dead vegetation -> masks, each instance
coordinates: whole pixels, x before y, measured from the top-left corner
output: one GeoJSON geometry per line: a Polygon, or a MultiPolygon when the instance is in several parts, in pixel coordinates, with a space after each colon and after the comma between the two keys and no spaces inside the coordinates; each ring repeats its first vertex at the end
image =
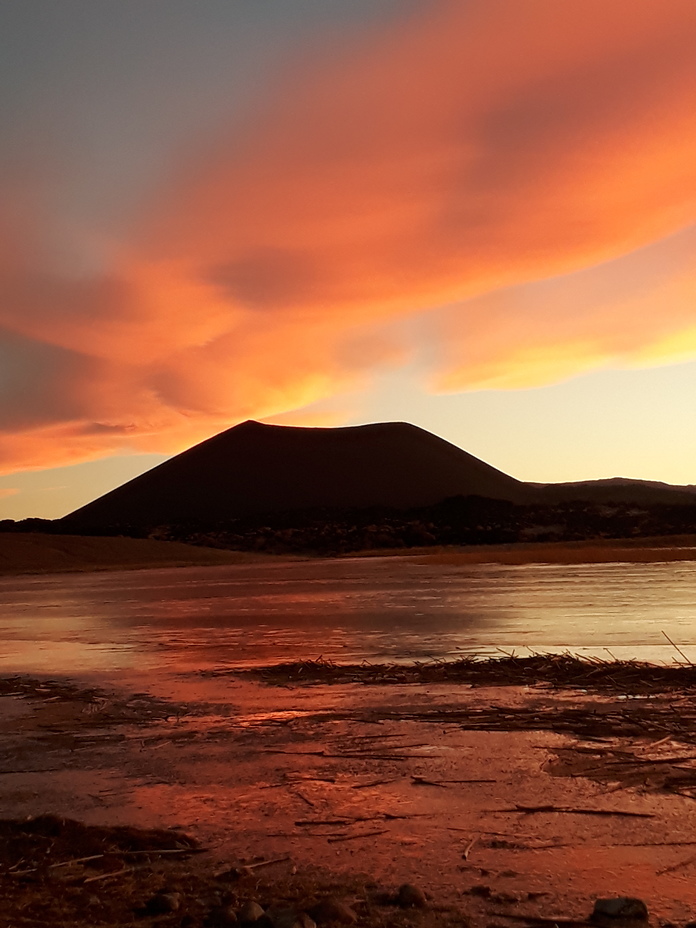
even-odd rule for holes
{"type": "Polygon", "coordinates": [[[22,675],[0,677],[0,696],[29,701],[38,713],[44,712],[52,715],[51,723],[53,727],[92,728],[96,724],[105,725],[128,724],[146,725],[156,721],[180,716],[187,712],[187,707],[143,693],[119,694],[96,687],[81,686],[66,680],[38,679],[22,675]]]}
{"type": "MultiPolygon", "coordinates": [[[[606,660],[596,657],[582,657],[566,654],[533,654],[529,656],[503,655],[499,659],[481,660],[474,657],[465,657],[455,660],[416,662],[408,664],[374,664],[367,662],[356,664],[344,664],[324,659],[289,662],[246,671],[268,683],[283,684],[334,684],[357,683],[372,685],[411,684],[465,684],[473,686],[526,686],[580,689],[600,693],[635,695],[665,692],[694,692],[696,688],[696,665],[680,663],[658,665],[632,660],[606,660]]],[[[209,673],[215,675],[240,672],[235,670],[217,670],[209,673]]]]}

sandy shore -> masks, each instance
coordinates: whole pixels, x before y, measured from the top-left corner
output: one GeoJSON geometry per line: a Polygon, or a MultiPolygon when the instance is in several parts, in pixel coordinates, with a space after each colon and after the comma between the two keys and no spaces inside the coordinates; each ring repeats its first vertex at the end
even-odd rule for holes
{"type": "MultiPolygon", "coordinates": [[[[47,573],[229,564],[272,559],[288,559],[293,555],[272,555],[198,547],[181,543],[132,538],[0,533],[0,574],[47,573]]],[[[452,566],[486,563],[517,564],[543,563],[568,564],[622,562],[638,563],[696,560],[696,534],[636,539],[607,539],[571,542],[535,543],[457,547],[382,549],[352,553],[349,557],[415,557],[428,563],[452,566]]]]}
{"type": "Polygon", "coordinates": [[[72,572],[81,571],[141,569],[168,567],[203,566],[239,563],[267,559],[268,555],[213,549],[173,542],[121,537],[106,537],[55,535],[32,533],[0,533],[0,575],[72,572]]]}
{"type": "Polygon", "coordinates": [[[696,534],[627,539],[596,539],[567,542],[528,542],[480,546],[401,549],[364,552],[364,556],[383,556],[387,554],[399,556],[417,556],[428,562],[454,566],[484,563],[517,564],[545,563],[556,564],[608,563],[612,562],[643,563],[696,560],[696,534]]]}

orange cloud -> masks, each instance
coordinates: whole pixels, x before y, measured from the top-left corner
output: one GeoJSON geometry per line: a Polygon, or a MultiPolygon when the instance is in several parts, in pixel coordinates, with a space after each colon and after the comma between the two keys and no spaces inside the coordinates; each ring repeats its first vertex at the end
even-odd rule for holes
{"type": "Polygon", "coordinates": [[[675,236],[606,264],[569,275],[496,291],[472,300],[465,305],[446,308],[435,315],[436,340],[441,347],[439,361],[431,383],[435,390],[454,392],[470,389],[500,389],[538,386],[595,368],[611,365],[615,367],[651,366],[688,360],[696,356],[696,327],[693,320],[696,295],[696,225],[675,236]]]}
{"type": "Polygon", "coordinates": [[[629,254],[686,228],[696,217],[696,7],[692,0],[592,0],[571,4],[548,0],[445,0],[421,4],[357,40],[317,53],[287,78],[243,135],[222,131],[152,198],[128,241],[113,249],[109,271],[91,278],[63,275],[40,254],[41,224],[25,233],[25,253],[0,263],[0,322],[10,343],[44,360],[16,373],[11,415],[0,421],[0,462],[5,468],[63,462],[125,449],[174,450],[242,418],[278,416],[364,382],[370,371],[402,359],[406,350],[392,325],[408,315],[437,311],[433,337],[440,340],[442,360],[436,385],[447,390],[547,382],[602,363],[653,363],[693,354],[694,243],[690,238],[667,273],[657,274],[643,294],[634,291],[630,261],[623,274],[605,270],[629,254]],[[545,290],[539,281],[566,280],[545,290]]]}
{"type": "Polygon", "coordinates": [[[688,0],[654,4],[629,0],[560,5],[553,0],[480,0],[476,3],[443,2],[374,42],[316,67],[289,87],[247,148],[239,152],[225,145],[194,166],[150,230],[146,246],[153,257],[182,263],[194,275],[215,282],[231,303],[259,311],[351,311],[358,319],[402,312],[460,300],[495,287],[571,271],[617,256],[692,222],[696,205],[696,132],[692,117],[696,100],[696,9],[688,0]]]}

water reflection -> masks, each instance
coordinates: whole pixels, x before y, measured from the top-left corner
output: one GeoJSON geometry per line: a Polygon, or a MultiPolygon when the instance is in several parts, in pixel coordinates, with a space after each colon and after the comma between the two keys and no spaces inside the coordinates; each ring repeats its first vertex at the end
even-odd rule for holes
{"type": "Polygon", "coordinates": [[[342,660],[402,660],[450,657],[464,653],[495,654],[499,650],[564,650],[599,653],[608,648],[617,656],[669,661],[675,656],[662,635],[662,629],[696,658],[696,567],[690,563],[501,566],[497,565],[445,566],[406,557],[285,562],[150,571],[7,578],[0,581],[1,666],[6,670],[70,673],[102,671],[185,671],[223,665],[240,666],[322,656],[342,660]]]}

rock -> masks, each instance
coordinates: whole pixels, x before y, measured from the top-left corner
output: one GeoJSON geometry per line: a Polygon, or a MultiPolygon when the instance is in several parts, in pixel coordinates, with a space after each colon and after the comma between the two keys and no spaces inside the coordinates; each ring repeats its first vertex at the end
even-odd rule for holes
{"type": "Polygon", "coordinates": [[[265,917],[270,921],[271,928],[316,928],[316,924],[312,918],[305,912],[297,910],[293,908],[276,908],[272,907],[265,913],[265,917]]]}
{"type": "Polygon", "coordinates": [[[298,914],[296,910],[291,908],[282,908],[270,907],[265,914],[270,921],[271,928],[296,928],[296,923],[298,919],[298,914]]]}
{"type": "Polygon", "coordinates": [[[241,865],[232,867],[224,871],[219,872],[215,874],[215,879],[232,881],[241,879],[253,875],[253,869],[247,866],[241,865]]]}
{"type": "Polygon", "coordinates": [[[492,903],[508,905],[520,902],[520,896],[509,892],[499,892],[490,894],[490,900],[492,903]]]}
{"type": "Polygon", "coordinates": [[[255,922],[266,914],[264,910],[256,901],[248,900],[237,913],[238,921],[250,923],[255,922]]]}
{"type": "Polygon", "coordinates": [[[384,889],[378,888],[370,894],[370,902],[375,905],[382,906],[393,906],[396,902],[396,898],[394,894],[384,889]]]}
{"type": "Polygon", "coordinates": [[[148,915],[155,915],[171,913],[179,910],[181,906],[181,894],[177,892],[159,892],[149,899],[144,908],[148,915]]]}
{"type": "Polygon", "coordinates": [[[427,906],[427,900],[424,892],[418,887],[412,884],[406,883],[399,887],[396,899],[397,905],[405,908],[408,907],[423,908],[427,906]]]}
{"type": "Polygon", "coordinates": [[[484,898],[489,898],[492,892],[491,887],[487,884],[479,883],[471,887],[467,890],[465,892],[471,895],[478,896],[484,898]]]}
{"type": "Polygon", "coordinates": [[[334,897],[327,897],[322,899],[308,911],[318,926],[331,922],[335,922],[346,925],[351,925],[356,923],[358,919],[357,915],[352,908],[340,900],[334,897]]]}
{"type": "Polygon", "coordinates": [[[238,920],[237,915],[233,907],[229,905],[225,905],[214,909],[211,913],[208,922],[211,928],[232,928],[237,925],[238,920]]]}
{"type": "Polygon", "coordinates": [[[608,919],[615,919],[648,921],[648,911],[644,902],[640,899],[632,897],[611,897],[609,898],[595,900],[593,912],[590,917],[593,922],[602,922],[608,919]]]}

